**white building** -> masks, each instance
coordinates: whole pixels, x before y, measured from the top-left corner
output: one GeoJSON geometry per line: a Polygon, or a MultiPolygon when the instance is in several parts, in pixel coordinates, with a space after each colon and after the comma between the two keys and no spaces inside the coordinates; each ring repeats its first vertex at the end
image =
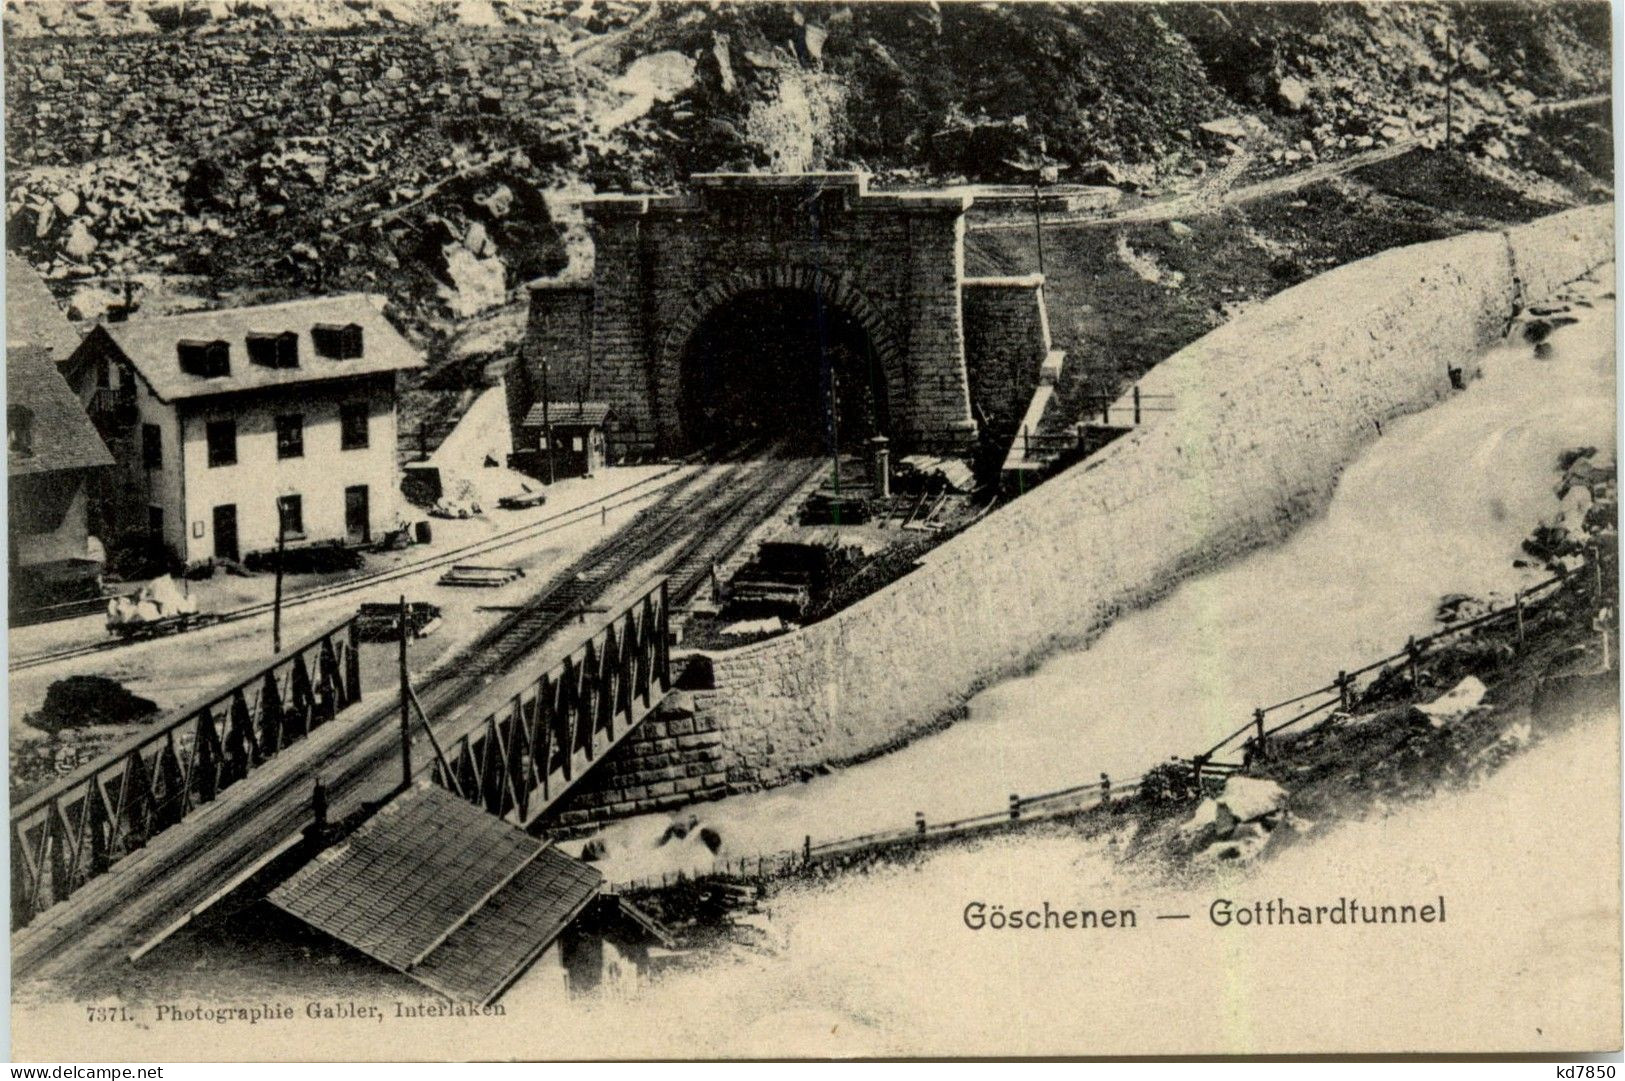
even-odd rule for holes
{"type": "Polygon", "coordinates": [[[397,466],[397,372],[423,366],[423,359],[382,316],[382,297],[354,294],[253,307],[99,324],[64,365],[70,381],[89,407],[117,461],[118,482],[107,491],[101,517],[126,538],[146,534],[188,565],[276,548],[280,527],[289,546],[324,541],[367,542],[394,523],[402,509],[397,466]]]}

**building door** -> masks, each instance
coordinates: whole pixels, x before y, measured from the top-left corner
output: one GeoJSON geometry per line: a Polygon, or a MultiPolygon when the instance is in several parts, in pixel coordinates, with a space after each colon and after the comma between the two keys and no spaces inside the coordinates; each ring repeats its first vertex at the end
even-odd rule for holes
{"type": "Polygon", "coordinates": [[[237,509],[235,505],[222,505],[213,508],[214,555],[216,559],[239,561],[240,557],[237,521],[237,509]]]}
{"type": "Polygon", "coordinates": [[[368,489],[366,485],[350,486],[345,489],[345,515],[347,539],[352,543],[365,543],[370,541],[370,519],[368,489]]]}

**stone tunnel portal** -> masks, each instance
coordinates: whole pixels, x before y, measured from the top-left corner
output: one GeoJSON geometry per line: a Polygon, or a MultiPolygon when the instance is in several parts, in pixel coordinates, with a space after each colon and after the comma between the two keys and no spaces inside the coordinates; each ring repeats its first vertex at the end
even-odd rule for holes
{"type": "Polygon", "coordinates": [[[691,449],[729,445],[760,436],[786,438],[802,448],[821,451],[859,448],[874,435],[888,433],[886,374],[870,336],[858,319],[815,291],[795,289],[761,289],[744,292],[721,303],[699,322],[682,352],[681,408],[683,429],[691,449]]]}

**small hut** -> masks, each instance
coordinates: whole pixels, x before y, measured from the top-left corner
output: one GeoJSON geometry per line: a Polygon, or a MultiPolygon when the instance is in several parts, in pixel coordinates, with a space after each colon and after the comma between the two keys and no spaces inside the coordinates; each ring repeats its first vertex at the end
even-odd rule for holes
{"type": "Polygon", "coordinates": [[[568,477],[590,476],[607,463],[607,437],[614,415],[608,403],[589,401],[577,402],[536,402],[522,421],[519,445],[513,458],[513,467],[548,482],[568,477]]]}

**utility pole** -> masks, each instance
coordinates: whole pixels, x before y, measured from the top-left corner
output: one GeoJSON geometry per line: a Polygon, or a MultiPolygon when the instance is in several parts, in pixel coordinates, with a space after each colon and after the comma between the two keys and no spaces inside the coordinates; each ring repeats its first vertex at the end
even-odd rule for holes
{"type": "Polygon", "coordinates": [[[547,452],[547,482],[551,487],[555,482],[554,449],[554,440],[550,420],[549,363],[544,357],[542,361],[542,395],[544,439],[547,452]]]}
{"type": "Polygon", "coordinates": [[[1033,185],[1033,204],[1037,250],[1038,273],[1042,276],[1045,272],[1045,264],[1042,229],[1043,223],[1039,184],[1035,181],[1033,185]]]}
{"type": "Polygon", "coordinates": [[[273,655],[280,655],[282,648],[282,609],[286,531],[283,509],[279,502],[278,507],[278,518],[279,522],[273,609],[273,655]]]}
{"type": "Polygon", "coordinates": [[[411,692],[407,665],[408,607],[404,593],[399,600],[398,618],[399,626],[400,731],[401,743],[402,789],[409,788],[412,782],[410,716],[411,692]]]}

